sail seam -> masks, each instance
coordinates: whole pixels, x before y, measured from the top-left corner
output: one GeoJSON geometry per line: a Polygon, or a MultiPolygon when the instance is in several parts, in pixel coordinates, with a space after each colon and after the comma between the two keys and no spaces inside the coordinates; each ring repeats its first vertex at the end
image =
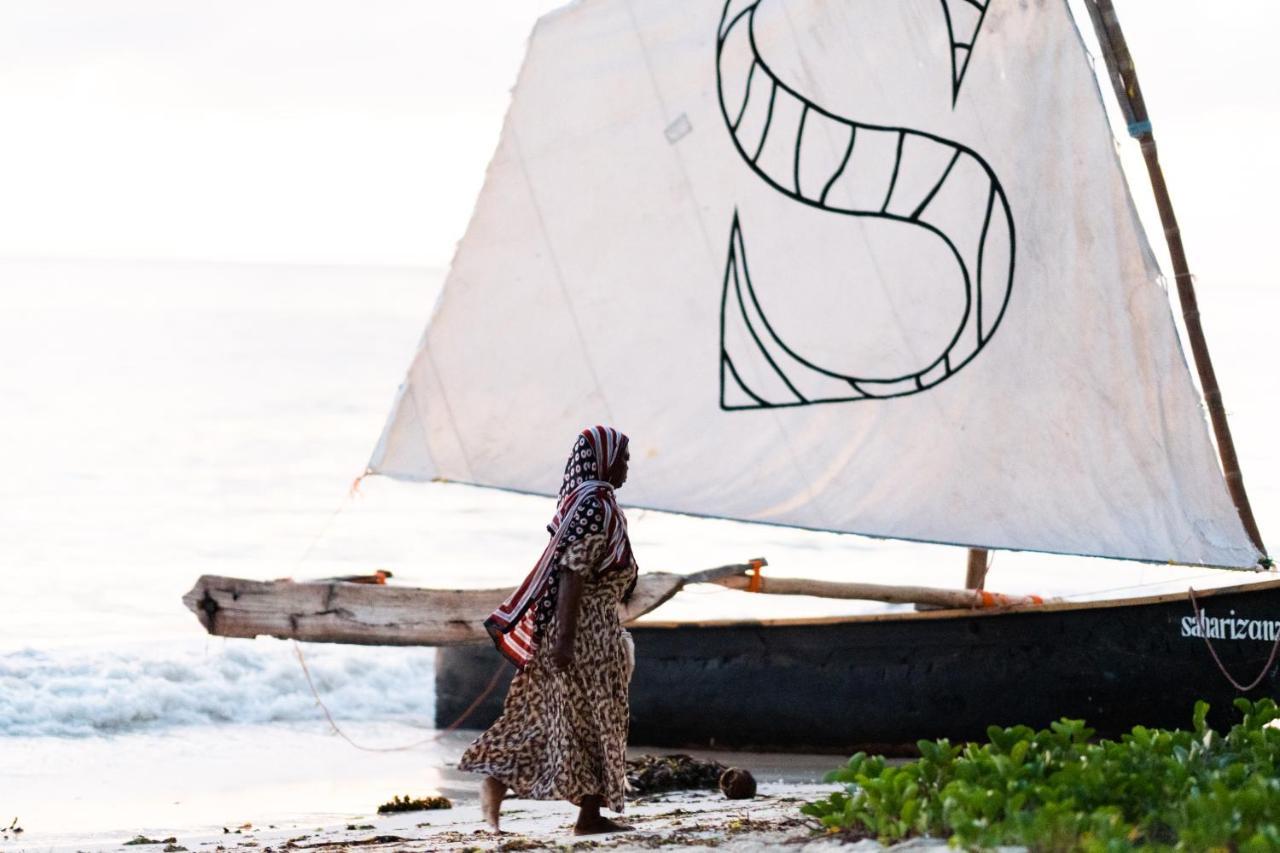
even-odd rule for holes
{"type": "MultiPolygon", "coordinates": [[[[711,239],[708,229],[703,217],[703,206],[699,203],[694,184],[690,179],[688,169],[678,149],[673,146],[672,152],[684,184],[693,202],[689,207],[697,224],[710,269],[719,272],[719,261],[718,250],[711,239]]],[[[653,66],[630,0],[626,0],[625,5],[653,93],[661,114],[664,118],[669,115],[669,110],[654,73],[653,66]]],[[[749,96],[749,88],[743,100],[745,109],[745,98],[749,96]]]]}
{"type": "Polygon", "coordinates": [[[565,303],[583,354],[583,361],[586,366],[605,413],[610,421],[615,420],[596,369],[591,357],[578,315],[574,307],[565,283],[565,278],[530,175],[519,139],[519,133],[513,122],[511,129],[512,142],[535,216],[554,271],[556,281],[565,303]]]}
{"type": "MultiPolygon", "coordinates": [[[[446,416],[465,465],[471,478],[475,479],[475,473],[470,461],[461,432],[458,428],[443,380],[436,366],[435,360],[432,355],[429,341],[424,344],[423,354],[440,390],[440,395],[446,416]]],[[[429,457],[431,454],[427,431],[426,420],[418,403],[416,394],[411,384],[407,391],[412,398],[415,418],[418,422],[423,433],[423,440],[426,446],[429,457]]]]}

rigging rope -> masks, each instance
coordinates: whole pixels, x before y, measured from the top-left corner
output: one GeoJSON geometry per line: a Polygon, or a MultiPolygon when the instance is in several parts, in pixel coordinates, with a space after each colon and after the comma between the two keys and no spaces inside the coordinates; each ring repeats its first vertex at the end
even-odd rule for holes
{"type": "Polygon", "coordinates": [[[1218,655],[1204,627],[1194,588],[1188,587],[1188,594],[1195,616],[1196,624],[1200,626],[1202,636],[1214,661],[1225,678],[1240,692],[1247,692],[1260,684],[1271,669],[1280,650],[1280,632],[1278,632],[1269,657],[1262,670],[1254,680],[1247,685],[1241,685],[1227,670],[1218,655]]]}
{"type": "Polygon", "coordinates": [[[1146,589],[1152,587],[1167,585],[1182,580],[1192,581],[1213,578],[1221,578],[1222,571],[1211,574],[1208,573],[1181,579],[1164,579],[1123,586],[1082,591],[1077,593],[1071,593],[1059,596],[1060,600],[1067,601],[1077,600],[1084,596],[1089,596],[1107,593],[1146,589]]]}
{"type": "Polygon", "coordinates": [[[299,642],[292,640],[294,651],[308,685],[318,706],[319,706],[333,731],[356,749],[369,752],[394,752],[410,750],[439,740],[459,728],[489,695],[497,688],[506,667],[506,661],[502,659],[486,687],[460,715],[448,726],[429,737],[404,745],[389,747],[370,747],[358,743],[343,731],[322,699],[316,687],[306,663],[299,642]]]}
{"type": "MultiPolygon", "coordinates": [[[[437,741],[459,728],[481,704],[499,685],[506,661],[502,659],[487,686],[465,710],[448,726],[427,738],[407,744],[393,747],[370,747],[358,743],[342,730],[321,697],[306,663],[300,644],[295,638],[292,642],[296,658],[309,688],[317,705],[321,710],[332,730],[354,748],[370,752],[393,752],[410,750],[437,741]]],[[[353,481],[345,497],[328,516],[301,554],[293,563],[290,569],[291,576],[328,533],[337,519],[359,494],[360,487],[368,471],[353,481]]]]}
{"type": "Polygon", "coordinates": [[[353,480],[343,500],[331,511],[301,554],[294,560],[290,570],[290,575],[307,559],[315,548],[328,533],[337,519],[350,505],[359,494],[360,487],[368,473],[366,472],[353,480]]]}

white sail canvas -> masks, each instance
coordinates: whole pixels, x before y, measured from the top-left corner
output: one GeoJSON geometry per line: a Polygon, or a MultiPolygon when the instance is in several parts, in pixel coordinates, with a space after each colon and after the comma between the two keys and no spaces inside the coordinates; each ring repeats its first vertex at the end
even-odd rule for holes
{"type": "Polygon", "coordinates": [[[1240,567],[1259,559],[1230,503],[1159,276],[1120,170],[1095,78],[1068,11],[1060,0],[841,0],[584,0],[542,20],[534,32],[500,142],[469,227],[369,469],[399,478],[452,480],[552,495],[566,451],[582,426],[608,422],[631,435],[633,463],[625,503],[665,510],[931,542],[1240,567]]]}

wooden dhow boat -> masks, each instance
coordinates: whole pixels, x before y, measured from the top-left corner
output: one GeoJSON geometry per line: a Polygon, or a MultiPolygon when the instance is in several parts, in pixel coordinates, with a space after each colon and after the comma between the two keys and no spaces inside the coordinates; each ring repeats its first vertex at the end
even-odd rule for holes
{"type": "MultiPolygon", "coordinates": [[[[687,576],[646,572],[625,615],[634,620],[696,582],[758,592],[917,603],[918,610],[828,618],[633,622],[639,660],[632,687],[632,740],[652,744],[848,749],[935,737],[978,738],[990,723],[1044,725],[1060,716],[1083,717],[1103,735],[1138,725],[1183,725],[1195,699],[1208,699],[1224,722],[1234,695],[1274,695],[1280,642],[1280,579],[1184,594],[1079,602],[1000,596],[982,590],[988,552],[1003,549],[1259,571],[1272,568],[1247,499],[1141,89],[1110,0],[1028,4],[1002,0],[916,0],[900,3],[745,0],[580,0],[538,22],[478,205],[366,473],[411,481],[446,481],[553,496],[566,440],[586,424],[611,423],[631,434],[634,475],[623,496],[627,506],[968,548],[965,589],[815,582],[762,576],[760,559],[687,576]],[[1161,222],[1198,389],[1120,162],[1083,32],[1091,30],[1129,135],[1138,141],[1161,222]]],[[[202,577],[184,600],[212,634],[437,647],[437,722],[483,726],[498,714],[507,671],[479,623],[508,590],[429,590],[342,581],[295,583],[202,577]]]]}

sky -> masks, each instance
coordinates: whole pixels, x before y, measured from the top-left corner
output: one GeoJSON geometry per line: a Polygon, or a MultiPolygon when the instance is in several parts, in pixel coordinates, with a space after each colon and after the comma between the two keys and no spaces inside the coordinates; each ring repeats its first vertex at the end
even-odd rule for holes
{"type": "MultiPolygon", "coordinates": [[[[0,257],[190,259],[240,262],[446,266],[463,231],[496,139],[528,33],[537,16],[559,5],[558,0],[377,0],[0,0],[0,257]]],[[[1240,0],[1216,4],[1187,0],[1117,0],[1116,5],[1134,51],[1192,261],[1201,279],[1265,287],[1275,279],[1269,251],[1280,172],[1271,153],[1280,131],[1273,39],[1280,26],[1280,8],[1270,0],[1240,0]]]]}
{"type": "Polygon", "coordinates": [[[528,0],[470,0],[459,4],[419,0],[108,0],[0,0],[0,235],[0,256],[154,258],[321,264],[446,264],[462,230],[495,143],[528,32],[537,16],[557,3],[528,0]]]}

